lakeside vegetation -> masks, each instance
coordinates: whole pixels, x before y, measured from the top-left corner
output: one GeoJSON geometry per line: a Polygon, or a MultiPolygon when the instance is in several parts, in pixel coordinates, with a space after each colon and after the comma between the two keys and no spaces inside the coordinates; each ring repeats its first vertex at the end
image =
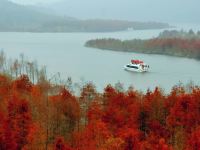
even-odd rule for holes
{"type": "Polygon", "coordinates": [[[91,47],[106,50],[120,51],[127,52],[133,52],[151,54],[160,54],[174,56],[184,57],[191,58],[200,59],[200,30],[196,33],[191,30],[187,32],[181,31],[171,30],[173,31],[165,31],[161,33],[158,37],[150,39],[144,40],[139,39],[127,40],[111,39],[96,39],[87,41],[85,44],[86,47],[91,47]]]}
{"type": "Polygon", "coordinates": [[[93,84],[89,83],[82,86],[79,95],[74,95],[70,87],[66,87],[65,84],[59,81],[53,82],[46,76],[46,71],[42,71],[37,78],[33,78],[33,73],[38,72],[32,70],[40,70],[36,65],[32,69],[28,67],[31,62],[26,60],[22,54],[19,60],[8,62],[3,51],[0,56],[0,118],[0,150],[33,150],[37,149],[46,150],[142,150],[197,150],[200,146],[200,87],[191,84],[187,89],[180,85],[173,87],[170,94],[165,94],[158,86],[154,91],[147,90],[147,93],[142,93],[130,87],[126,92],[121,86],[115,87],[107,85],[102,93],[98,92],[93,84]]]}

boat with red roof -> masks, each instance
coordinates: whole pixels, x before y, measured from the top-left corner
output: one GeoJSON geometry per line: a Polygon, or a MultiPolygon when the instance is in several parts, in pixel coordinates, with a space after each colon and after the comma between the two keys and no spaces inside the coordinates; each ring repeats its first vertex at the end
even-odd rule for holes
{"type": "Polygon", "coordinates": [[[128,64],[124,66],[124,69],[129,71],[138,72],[147,72],[149,69],[149,65],[145,64],[143,61],[139,60],[131,60],[131,63],[128,64]]]}

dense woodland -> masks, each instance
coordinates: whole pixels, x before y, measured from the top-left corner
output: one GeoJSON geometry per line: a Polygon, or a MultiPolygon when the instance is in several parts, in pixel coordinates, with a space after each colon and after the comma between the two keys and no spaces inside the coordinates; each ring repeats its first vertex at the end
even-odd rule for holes
{"type": "Polygon", "coordinates": [[[148,90],[145,94],[130,87],[126,92],[121,86],[115,87],[108,85],[102,93],[97,92],[94,85],[89,83],[82,86],[79,95],[75,95],[73,91],[70,87],[65,87],[64,84],[56,82],[52,83],[50,79],[45,75],[45,71],[39,75],[33,78],[33,74],[37,73],[37,67],[29,68],[30,62],[26,61],[22,54],[19,60],[11,61],[8,63],[4,53],[2,51],[0,59],[0,69],[1,71],[0,78],[0,150],[104,150],[200,150],[200,87],[191,85],[187,89],[182,86],[174,86],[169,94],[165,94],[159,87],[152,91],[148,90]]]}
{"type": "Polygon", "coordinates": [[[105,50],[121,51],[128,52],[134,52],[152,54],[161,54],[173,56],[186,57],[191,58],[200,59],[200,30],[196,33],[191,30],[187,32],[174,30],[172,31],[165,31],[161,33],[158,37],[146,40],[137,39],[131,40],[124,40],[124,41],[117,39],[99,39],[91,40],[86,42],[85,46],[90,47],[97,48],[105,50]]]}

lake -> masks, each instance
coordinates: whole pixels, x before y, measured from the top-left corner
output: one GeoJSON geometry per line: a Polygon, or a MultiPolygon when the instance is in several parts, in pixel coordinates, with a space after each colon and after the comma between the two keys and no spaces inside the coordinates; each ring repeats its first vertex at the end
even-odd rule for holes
{"type": "MultiPolygon", "coordinates": [[[[138,31],[129,31],[109,33],[0,33],[0,49],[3,48],[7,56],[7,57],[16,58],[22,53],[30,60],[37,60],[39,65],[43,65],[47,66],[49,77],[60,71],[62,79],[66,79],[71,76],[74,82],[91,81],[96,85],[97,89],[101,91],[108,83],[114,84],[118,82],[123,83],[125,88],[131,85],[139,90],[145,91],[149,88],[152,89],[156,86],[161,86],[167,93],[175,85],[181,82],[186,84],[191,81],[200,86],[200,61],[191,59],[158,55],[154,55],[130,53],[107,51],[84,47],[84,43],[88,40],[98,38],[110,38],[129,39],[138,38],[145,39],[157,36],[162,30],[142,30],[138,31]],[[150,72],[146,73],[135,73],[124,71],[123,66],[128,63],[134,58],[143,60],[150,65],[150,72]]],[[[200,29],[200,25],[195,25],[193,29],[196,30],[200,29]]],[[[178,28],[190,29],[188,26],[181,26],[178,28]]]]}

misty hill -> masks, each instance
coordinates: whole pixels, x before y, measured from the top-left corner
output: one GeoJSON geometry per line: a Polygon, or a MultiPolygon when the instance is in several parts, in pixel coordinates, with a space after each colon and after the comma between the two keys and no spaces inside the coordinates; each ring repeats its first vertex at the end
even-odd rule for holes
{"type": "Polygon", "coordinates": [[[170,25],[163,23],[149,22],[145,23],[114,20],[80,20],[69,17],[62,16],[58,16],[54,14],[48,13],[47,10],[40,10],[40,7],[33,7],[22,5],[17,4],[6,0],[0,0],[0,31],[17,31],[21,32],[25,31],[32,32],[108,32],[125,30],[129,28],[132,28],[137,30],[142,29],[157,29],[166,28],[170,25]]]}
{"type": "Polygon", "coordinates": [[[145,21],[153,21],[179,23],[179,22],[188,23],[199,23],[200,21],[198,14],[200,14],[200,8],[199,10],[200,1],[198,0],[169,0],[82,0],[84,1],[78,0],[61,0],[56,3],[48,6],[50,8],[57,12],[58,14],[63,15],[63,14],[79,18],[86,19],[91,18],[112,19],[135,20],[144,22],[145,21]]]}
{"type": "Polygon", "coordinates": [[[36,30],[42,26],[43,24],[55,22],[62,20],[65,20],[60,17],[50,15],[37,11],[32,8],[16,4],[12,2],[5,0],[0,0],[0,31],[19,31],[36,30]]]}
{"type": "Polygon", "coordinates": [[[132,22],[128,21],[112,20],[103,20],[95,19],[93,20],[75,20],[67,21],[55,22],[49,25],[46,25],[44,29],[43,27],[42,30],[48,31],[52,31],[52,29],[57,32],[63,31],[78,32],[108,32],[121,31],[129,29],[139,30],[150,29],[158,29],[169,28],[169,25],[165,23],[147,22],[132,22]]]}

